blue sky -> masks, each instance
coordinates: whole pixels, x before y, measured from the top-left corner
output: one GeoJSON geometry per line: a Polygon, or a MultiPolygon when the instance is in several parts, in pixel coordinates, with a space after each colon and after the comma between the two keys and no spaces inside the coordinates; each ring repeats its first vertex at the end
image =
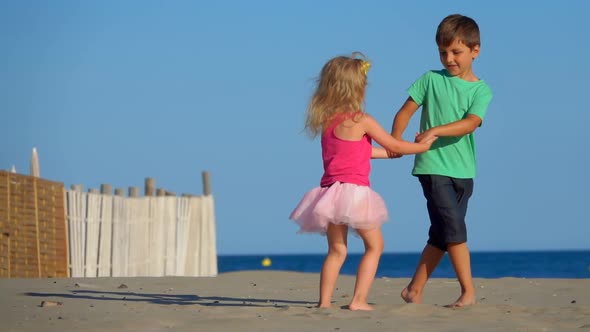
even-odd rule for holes
{"type": "MultiPolygon", "coordinates": [[[[477,2],[469,1],[254,1],[0,1],[0,169],[8,170],[13,164],[20,173],[28,173],[31,148],[38,148],[42,177],[66,184],[83,184],[86,190],[107,182],[115,187],[141,186],[147,176],[156,178],[157,186],[178,193],[201,194],[201,170],[210,171],[216,205],[218,253],[228,254],[324,253],[326,244],[322,236],[300,235],[288,216],[305,191],[317,186],[322,173],[319,142],[309,140],[302,130],[305,109],[320,67],[331,57],[361,50],[372,60],[366,108],[386,129],[407,96],[406,87],[427,70],[440,68],[434,36],[437,25],[447,14],[460,13],[476,19],[482,34],[482,53],[473,66],[476,74],[489,83],[495,94],[482,127],[475,132],[478,146],[478,174],[468,214],[469,245],[472,250],[590,249],[588,146],[585,131],[590,115],[585,99],[590,75],[587,15],[590,3],[582,1],[519,3],[512,1],[477,2]]],[[[386,201],[392,220],[383,227],[387,252],[418,252],[424,247],[428,225],[425,203],[417,180],[410,175],[413,157],[373,161],[372,186],[386,201]]],[[[362,252],[362,241],[350,237],[350,252],[362,252]]],[[[417,130],[418,117],[410,122],[407,139],[417,130]]]]}

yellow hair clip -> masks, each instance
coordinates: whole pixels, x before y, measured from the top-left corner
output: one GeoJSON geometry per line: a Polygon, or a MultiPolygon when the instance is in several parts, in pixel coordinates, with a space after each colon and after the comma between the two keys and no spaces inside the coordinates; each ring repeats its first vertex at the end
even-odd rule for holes
{"type": "Polygon", "coordinates": [[[363,60],[361,66],[361,70],[363,71],[364,75],[367,75],[369,70],[371,66],[371,63],[368,61],[363,60]]]}

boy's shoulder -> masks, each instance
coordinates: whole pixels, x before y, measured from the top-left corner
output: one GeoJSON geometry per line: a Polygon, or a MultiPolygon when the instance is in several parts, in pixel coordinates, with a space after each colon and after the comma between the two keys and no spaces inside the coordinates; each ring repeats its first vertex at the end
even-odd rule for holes
{"type": "Polygon", "coordinates": [[[432,69],[427,71],[420,77],[423,78],[442,80],[448,80],[465,83],[470,84],[485,84],[484,80],[473,81],[467,81],[460,78],[452,75],[445,69],[432,69]]]}
{"type": "MultiPolygon", "coordinates": [[[[450,75],[446,69],[442,69],[438,70],[429,70],[422,75],[419,80],[424,80],[428,81],[432,84],[440,84],[440,82],[451,82],[450,84],[468,87],[469,90],[474,91],[478,91],[478,93],[488,94],[492,94],[492,90],[485,80],[481,79],[477,81],[467,81],[457,77],[450,75]]],[[[449,83],[441,83],[443,84],[447,84],[449,83]]]]}
{"type": "Polygon", "coordinates": [[[415,82],[415,84],[420,84],[424,86],[428,86],[433,84],[436,85],[443,81],[452,80],[453,77],[444,69],[440,70],[431,69],[423,73],[415,82]]]}

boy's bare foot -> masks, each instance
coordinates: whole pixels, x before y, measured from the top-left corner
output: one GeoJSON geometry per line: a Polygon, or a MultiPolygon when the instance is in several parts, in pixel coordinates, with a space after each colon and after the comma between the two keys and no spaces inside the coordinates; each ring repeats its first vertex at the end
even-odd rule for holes
{"type": "Polygon", "coordinates": [[[331,304],[330,303],[326,304],[321,304],[321,303],[317,305],[316,308],[320,308],[327,309],[331,307],[331,304]]]}
{"type": "Polygon", "coordinates": [[[348,309],[353,311],[360,310],[369,311],[374,310],[374,308],[368,304],[366,303],[352,303],[348,305],[348,309]]]}
{"type": "Polygon", "coordinates": [[[421,294],[417,293],[419,292],[411,291],[407,288],[409,287],[405,287],[400,294],[403,300],[407,303],[413,303],[420,304],[422,300],[421,298],[421,294]]]}
{"type": "Polygon", "coordinates": [[[476,304],[475,296],[474,295],[470,295],[466,293],[467,294],[462,294],[454,303],[447,305],[444,307],[453,308],[458,308],[472,305],[476,304]]]}

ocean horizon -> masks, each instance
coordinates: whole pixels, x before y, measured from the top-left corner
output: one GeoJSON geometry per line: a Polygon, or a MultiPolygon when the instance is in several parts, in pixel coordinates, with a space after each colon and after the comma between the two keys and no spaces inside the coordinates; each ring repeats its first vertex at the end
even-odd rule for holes
{"type": "MultiPolygon", "coordinates": [[[[505,277],[528,278],[590,278],[590,250],[540,250],[536,251],[481,251],[471,252],[472,275],[477,278],[500,278],[505,277]]],[[[326,253],[319,254],[278,254],[260,255],[256,254],[246,255],[218,255],[218,269],[219,273],[254,270],[273,270],[310,273],[319,273],[326,253]]],[[[381,258],[376,277],[407,278],[412,276],[421,253],[384,253],[381,258]]],[[[446,254],[432,275],[433,278],[451,278],[455,277],[454,271],[446,254]]],[[[341,271],[341,275],[354,275],[363,253],[349,253],[341,271]]]]}

